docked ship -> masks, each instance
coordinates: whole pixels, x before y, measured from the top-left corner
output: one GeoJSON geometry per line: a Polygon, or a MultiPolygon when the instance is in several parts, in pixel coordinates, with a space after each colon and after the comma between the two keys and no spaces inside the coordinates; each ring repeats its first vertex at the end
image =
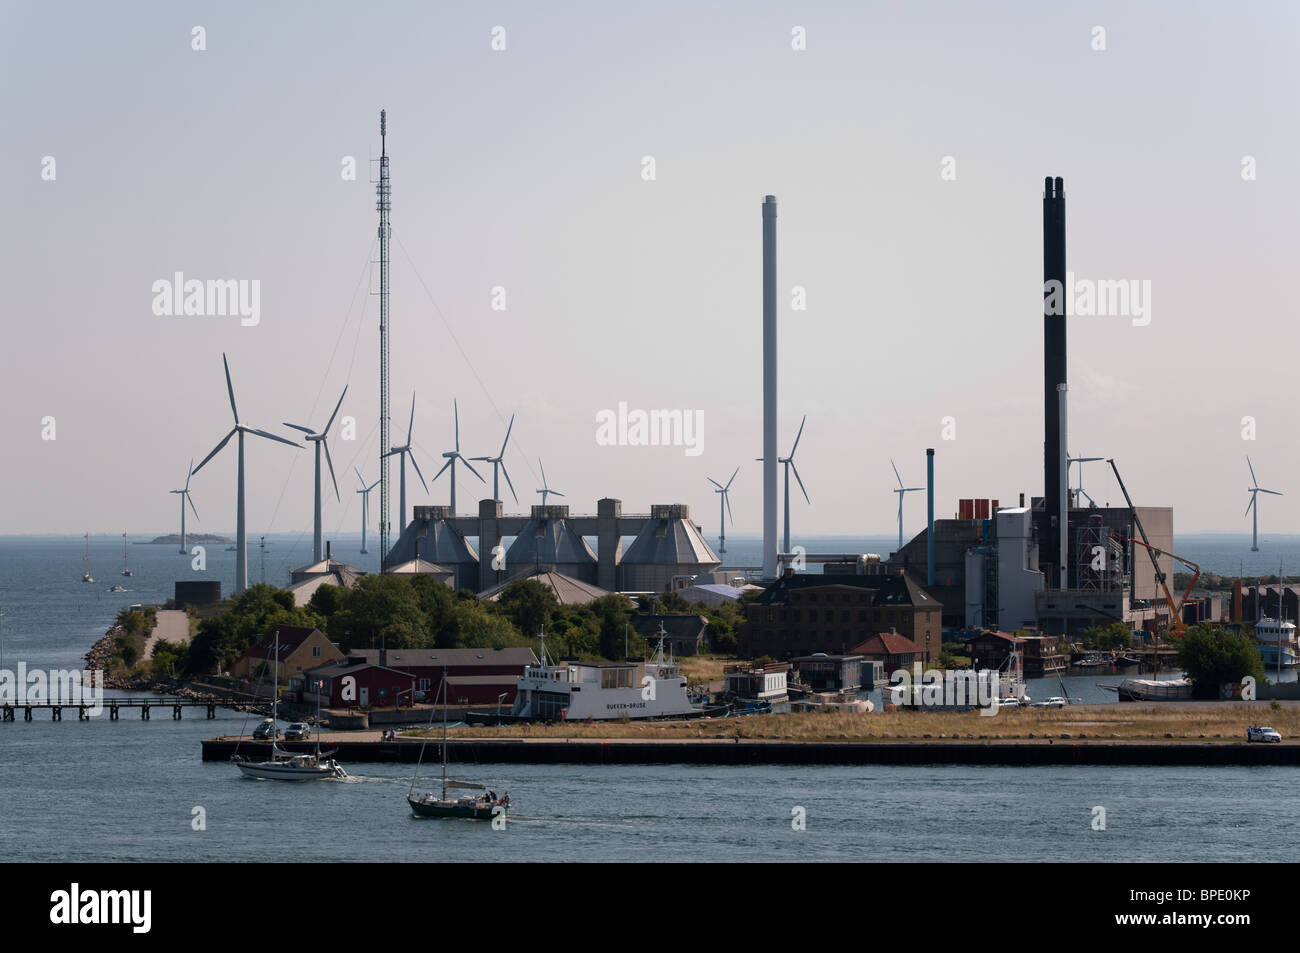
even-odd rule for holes
{"type": "Polygon", "coordinates": [[[517,682],[517,692],[512,714],[515,718],[548,721],[569,721],[700,717],[710,712],[692,705],[688,696],[686,680],[675,663],[664,655],[662,625],[659,644],[654,662],[586,662],[563,660],[555,664],[548,656],[543,635],[538,665],[527,666],[517,682]]]}
{"type": "Polygon", "coordinates": [[[1297,641],[1296,627],[1293,623],[1265,617],[1259,620],[1255,626],[1254,635],[1256,646],[1267,670],[1274,670],[1279,667],[1290,668],[1300,665],[1300,645],[1297,641]]]}
{"type": "Polygon", "coordinates": [[[1098,685],[1104,689],[1117,692],[1118,701],[1125,702],[1183,701],[1191,700],[1193,687],[1191,681],[1185,678],[1164,680],[1125,678],[1117,685],[1098,685]]]}

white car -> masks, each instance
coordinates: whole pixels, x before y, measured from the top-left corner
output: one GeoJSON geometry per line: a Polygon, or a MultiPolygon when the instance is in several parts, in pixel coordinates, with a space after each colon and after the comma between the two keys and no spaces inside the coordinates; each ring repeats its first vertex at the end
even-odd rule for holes
{"type": "Polygon", "coordinates": [[[1017,708],[1021,707],[1021,702],[1019,698],[1014,696],[1009,696],[999,700],[998,705],[999,708],[1017,708]]]}
{"type": "Polygon", "coordinates": [[[1067,703],[1065,698],[1058,696],[1053,696],[1042,702],[1034,703],[1034,707],[1055,708],[1064,708],[1067,703]]]}
{"type": "Polygon", "coordinates": [[[1279,733],[1271,727],[1267,726],[1251,726],[1246,729],[1247,742],[1273,742],[1280,743],[1282,739],[1279,733]]]}

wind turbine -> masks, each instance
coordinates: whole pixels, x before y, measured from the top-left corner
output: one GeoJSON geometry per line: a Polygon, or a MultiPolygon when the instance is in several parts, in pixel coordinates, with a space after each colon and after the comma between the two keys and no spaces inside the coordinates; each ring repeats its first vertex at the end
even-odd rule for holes
{"type": "Polygon", "coordinates": [[[1082,506],[1078,501],[1078,497],[1086,498],[1091,505],[1096,506],[1095,500],[1082,489],[1082,465],[1087,462],[1096,462],[1106,459],[1104,458],[1067,457],[1067,466],[1074,464],[1078,464],[1078,486],[1076,492],[1076,506],[1082,506]]]}
{"type": "Polygon", "coordinates": [[[898,496],[898,515],[899,537],[898,546],[900,553],[903,547],[903,508],[905,493],[924,490],[924,487],[909,488],[905,487],[895,464],[891,458],[891,467],[893,467],[899,486],[893,490],[898,496]]]}
{"type": "Polygon", "coordinates": [[[192,458],[184,488],[169,491],[171,494],[181,494],[180,508],[181,526],[180,554],[187,554],[185,543],[186,532],[185,527],[185,504],[187,500],[198,519],[197,511],[192,501],[188,487],[193,473],[193,462],[192,458]]]}
{"type": "Polygon", "coordinates": [[[337,485],[328,448],[327,437],[347,390],[346,385],[338,402],[326,425],[320,433],[314,433],[310,427],[285,422],[284,426],[307,433],[306,440],[310,443],[315,443],[314,517],[313,552],[313,563],[319,563],[323,557],[322,534],[322,506],[321,483],[321,451],[323,446],[327,464],[336,495],[336,501],[340,501],[337,485]]]}
{"type": "MultiPolygon", "coordinates": [[[[706,478],[717,488],[714,492],[720,494],[720,547],[718,553],[719,557],[725,555],[725,517],[732,515],[729,500],[729,490],[739,470],[738,466],[725,486],[710,478],[706,478]]],[[[732,522],[734,523],[734,516],[732,522]]]]}
{"type": "Polygon", "coordinates": [[[354,491],[362,495],[362,523],[361,546],[360,553],[364,554],[369,553],[366,544],[366,539],[368,516],[368,493],[381,482],[379,480],[367,487],[358,469],[354,466],[354,471],[357,475],[362,488],[354,491]]]}
{"type": "Polygon", "coordinates": [[[223,362],[229,398],[235,423],[232,429],[192,472],[196,474],[225,447],[232,437],[238,435],[237,496],[237,522],[235,595],[241,594],[247,587],[244,460],[244,434],[250,433],[300,449],[302,446],[284,438],[240,424],[238,416],[226,357],[223,352],[223,362]]]}
{"type": "Polygon", "coordinates": [[[412,444],[413,421],[415,405],[415,395],[413,391],[410,420],[408,424],[408,439],[404,445],[392,447],[384,456],[400,455],[400,485],[399,498],[400,502],[399,521],[399,526],[404,529],[407,511],[406,506],[406,492],[405,465],[408,455],[427,493],[428,489],[411,448],[412,444]]]}
{"type": "Polygon", "coordinates": [[[455,460],[460,459],[464,464],[481,482],[485,482],[484,478],[473,468],[471,463],[460,452],[459,443],[458,405],[454,399],[453,403],[455,419],[455,450],[442,453],[443,458],[447,461],[434,477],[434,482],[442,472],[450,468],[450,511],[452,516],[456,516],[456,499],[455,460]]]}
{"type": "Polygon", "coordinates": [[[476,457],[470,459],[492,463],[493,470],[493,500],[500,500],[498,478],[498,466],[505,475],[508,485],[517,504],[517,496],[504,465],[504,453],[513,425],[514,415],[512,415],[505,438],[498,455],[494,457],[490,456],[476,457]]]}
{"type": "Polygon", "coordinates": [[[1247,458],[1254,486],[1247,489],[1251,496],[1250,502],[1246,509],[1246,514],[1251,514],[1252,508],[1254,509],[1253,518],[1252,552],[1258,552],[1258,517],[1257,494],[1261,492],[1273,495],[1285,495],[1277,491],[1268,490],[1259,486],[1249,456],[1247,458]]]}
{"type": "Polygon", "coordinates": [[[543,488],[536,491],[542,495],[542,505],[545,506],[548,495],[553,495],[559,497],[564,497],[563,493],[553,490],[548,487],[543,465],[539,457],[539,466],[542,476],[543,488]]]}

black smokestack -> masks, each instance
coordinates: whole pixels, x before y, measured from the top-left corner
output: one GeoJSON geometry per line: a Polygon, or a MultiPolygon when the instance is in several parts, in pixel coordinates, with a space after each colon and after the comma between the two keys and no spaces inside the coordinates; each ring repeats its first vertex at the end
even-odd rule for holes
{"type": "MultiPolygon", "coordinates": [[[[1066,435],[1061,432],[1058,386],[1067,382],[1065,203],[1062,178],[1046,177],[1043,204],[1044,346],[1044,495],[1047,517],[1045,546],[1040,547],[1040,554],[1047,554],[1050,560],[1059,561],[1061,533],[1066,530],[1063,520],[1069,517],[1061,512],[1060,498],[1062,445],[1066,435]]],[[[1065,567],[1057,566],[1055,570],[1061,588],[1066,588],[1065,567]]]]}

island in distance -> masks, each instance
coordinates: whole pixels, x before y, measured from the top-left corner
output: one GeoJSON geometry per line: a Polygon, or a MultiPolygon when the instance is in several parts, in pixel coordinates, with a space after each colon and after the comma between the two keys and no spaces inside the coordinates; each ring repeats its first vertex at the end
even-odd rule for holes
{"type": "MultiPolygon", "coordinates": [[[[222,536],[210,534],[193,534],[187,533],[185,539],[187,543],[234,543],[233,539],[222,536]]],[[[144,545],[161,544],[178,545],[182,542],[179,534],[170,534],[155,538],[144,545]]]]}

